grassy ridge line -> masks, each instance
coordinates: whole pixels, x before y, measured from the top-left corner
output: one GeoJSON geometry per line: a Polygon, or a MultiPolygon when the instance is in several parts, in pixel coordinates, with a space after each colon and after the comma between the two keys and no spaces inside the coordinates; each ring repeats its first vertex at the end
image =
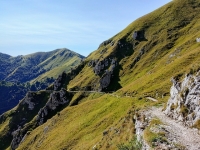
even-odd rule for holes
{"type": "Polygon", "coordinates": [[[79,57],[75,56],[72,58],[68,59],[68,61],[66,63],[62,64],[61,64],[53,69],[41,75],[35,79],[30,82],[33,83],[37,81],[41,81],[40,82],[45,80],[48,76],[49,77],[57,78],[60,73],[64,71],[66,72],[70,72],[71,70],[71,68],[75,68],[79,63],[80,65],[81,59],[79,57]]]}
{"type": "Polygon", "coordinates": [[[11,57],[10,56],[8,60],[3,59],[8,56],[4,55],[3,53],[0,57],[2,57],[2,66],[1,64],[0,69],[2,72],[0,71],[0,79],[2,80],[13,81],[26,82],[32,80],[33,80],[39,76],[50,71],[55,68],[57,68],[58,73],[54,73],[53,76],[50,76],[52,72],[45,75],[50,75],[49,77],[57,77],[57,75],[66,70],[68,70],[63,67],[69,68],[69,64],[75,66],[79,64],[84,57],[76,53],[65,48],[61,49],[58,49],[53,51],[47,52],[38,52],[36,53],[23,56],[11,57]]]}

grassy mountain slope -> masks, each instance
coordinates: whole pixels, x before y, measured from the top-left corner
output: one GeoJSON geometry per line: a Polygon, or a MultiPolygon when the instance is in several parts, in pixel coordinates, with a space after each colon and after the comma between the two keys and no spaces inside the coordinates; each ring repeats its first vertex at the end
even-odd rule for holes
{"type": "MultiPolygon", "coordinates": [[[[118,99],[108,94],[97,98],[91,98],[95,95],[91,95],[91,97],[83,103],[73,107],[68,107],[61,112],[59,116],[57,115],[43,125],[34,130],[21,145],[18,149],[44,149],[46,148],[50,150],[57,149],[92,149],[93,146],[102,142],[102,149],[109,148],[116,149],[117,144],[132,138],[134,131],[133,122],[131,121],[132,126],[132,130],[128,130],[125,128],[126,124],[125,120],[122,116],[129,114],[128,109],[133,109],[132,106],[134,99],[130,98],[122,98],[118,99]],[[106,135],[110,132],[116,132],[113,137],[114,142],[111,144],[104,143],[103,134],[104,131],[106,135]],[[124,121],[123,125],[117,126],[120,120],[124,121]],[[48,132],[44,132],[44,128],[48,128],[48,132]]],[[[140,101],[137,105],[137,107],[144,102],[145,101],[140,101]]]]}
{"type": "MultiPolygon", "coordinates": [[[[60,60],[57,60],[56,63],[58,66],[52,69],[47,72],[46,72],[30,82],[33,83],[36,81],[40,81],[40,82],[45,80],[48,77],[53,77],[54,79],[57,78],[57,77],[60,73],[64,71],[66,72],[70,72],[72,68],[75,68],[79,63],[80,65],[81,59],[79,58],[85,58],[81,56],[81,57],[77,55],[74,55],[74,56],[70,58],[70,57],[68,58],[66,62],[62,64],[62,61],[66,58],[62,57],[64,58],[60,58],[60,60]]],[[[50,62],[52,67],[54,65],[55,65],[54,63],[50,62]]],[[[67,54],[64,56],[66,57],[69,55],[67,54]]]]}
{"type": "Polygon", "coordinates": [[[56,78],[59,73],[63,71],[67,71],[69,70],[69,66],[77,65],[84,57],[76,53],[64,48],[65,49],[59,49],[49,52],[39,52],[32,54],[24,56],[11,57],[6,55],[0,55],[1,56],[3,57],[0,70],[1,74],[2,74],[0,80],[3,80],[15,82],[19,81],[20,82],[25,82],[33,80],[41,75],[45,73],[47,73],[48,77],[52,77],[56,78]],[[47,72],[52,70],[57,68],[58,73],[55,73],[51,75],[50,73],[48,74],[47,72]],[[65,66],[65,70],[63,67],[61,66],[65,66]]]}
{"type": "MultiPolygon", "coordinates": [[[[199,63],[200,61],[200,43],[196,43],[196,39],[200,34],[200,17],[199,13],[200,7],[200,2],[197,0],[174,0],[168,4],[136,20],[121,32],[101,44],[97,50],[90,54],[82,64],[67,75],[65,83],[70,83],[62,86],[66,89],[79,92],[74,94],[70,102],[69,106],[65,108],[42,125],[32,130],[21,143],[18,148],[19,150],[32,149],[42,149],[46,148],[51,149],[91,149],[95,146],[95,149],[117,149],[117,145],[121,143],[128,143],[135,134],[134,125],[135,121],[133,116],[137,111],[153,105],[159,106],[166,103],[171,85],[170,80],[173,77],[179,79],[189,72],[193,72],[200,69],[199,63]],[[112,64],[111,59],[117,62],[111,77],[111,81],[107,88],[100,89],[104,91],[117,91],[111,94],[107,93],[87,93],[87,91],[99,90],[100,80],[105,77],[106,72],[112,69],[112,64]],[[99,62],[106,59],[109,60],[109,65],[101,73],[95,73],[93,63],[99,62]],[[158,102],[148,101],[145,96],[150,96],[159,100],[158,102]],[[134,40],[133,35],[136,30],[139,34],[134,40]]],[[[0,122],[0,135],[11,118],[3,115],[4,121],[0,122]]],[[[6,136],[0,136],[0,141],[4,142],[3,138],[6,136]]],[[[9,144],[3,148],[9,149],[9,144]]]]}
{"type": "MultiPolygon", "coordinates": [[[[170,82],[171,77],[182,73],[189,72],[191,68],[198,68],[199,60],[199,43],[196,42],[196,39],[199,35],[199,14],[197,13],[199,9],[199,2],[187,0],[181,1],[176,0],[160,8],[153,12],[138,19],[132,23],[125,29],[110,39],[109,41],[115,42],[114,47],[109,44],[100,45],[99,49],[95,51],[87,57],[86,61],[98,59],[101,60],[109,57],[113,57],[117,59],[119,63],[115,81],[111,81],[111,85],[116,83],[120,85],[119,87],[123,87],[120,91],[124,93],[128,92],[133,93],[140,90],[140,94],[145,93],[150,93],[155,94],[156,89],[161,95],[167,93],[171,83],[170,82]],[[144,39],[134,40],[132,37],[134,31],[144,31],[144,39]],[[119,41],[125,46],[123,47],[118,46],[119,41]],[[107,51],[103,53],[102,51],[107,51]]],[[[95,84],[101,77],[94,74],[91,67],[86,66],[75,79],[70,82],[69,88],[79,87],[82,88],[95,84]]],[[[110,91],[117,90],[112,87],[111,86],[110,91]]]]}

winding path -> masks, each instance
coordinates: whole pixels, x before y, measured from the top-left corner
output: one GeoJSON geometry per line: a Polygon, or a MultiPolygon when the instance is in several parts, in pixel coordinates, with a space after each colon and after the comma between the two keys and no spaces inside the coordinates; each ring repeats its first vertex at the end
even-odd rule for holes
{"type": "Polygon", "coordinates": [[[162,112],[161,108],[156,108],[154,107],[148,111],[151,115],[152,117],[156,117],[160,119],[164,124],[167,131],[172,139],[172,140],[176,141],[182,145],[188,150],[200,150],[200,138],[199,131],[197,129],[191,128],[186,127],[181,124],[175,120],[172,119],[168,117],[162,112]]]}

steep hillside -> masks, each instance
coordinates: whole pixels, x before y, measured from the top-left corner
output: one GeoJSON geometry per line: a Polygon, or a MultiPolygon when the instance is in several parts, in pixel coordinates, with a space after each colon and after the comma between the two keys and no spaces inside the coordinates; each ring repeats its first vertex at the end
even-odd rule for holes
{"type": "MultiPolygon", "coordinates": [[[[76,150],[91,149],[128,149],[132,148],[139,149],[146,145],[155,149],[162,149],[163,144],[178,149],[184,149],[184,145],[175,140],[171,146],[166,137],[168,129],[164,131],[162,120],[152,118],[154,115],[146,116],[142,114],[148,108],[153,106],[162,107],[170,97],[171,77],[178,83],[183,79],[186,73],[194,73],[200,70],[200,43],[196,40],[200,34],[200,14],[198,13],[200,9],[200,2],[197,0],[174,0],[166,5],[136,20],[118,34],[100,44],[99,48],[88,56],[79,66],[73,69],[68,73],[62,73],[53,84],[44,91],[40,91],[26,96],[16,108],[4,114],[0,117],[0,148],[5,149],[17,149],[21,150],[30,149],[47,149],[51,150],[72,149],[76,150]],[[22,123],[22,119],[18,117],[27,108],[32,109],[33,113],[30,118],[27,115],[24,120],[29,120],[22,123]],[[14,117],[16,124],[11,127],[10,122],[14,117]],[[144,140],[141,137],[144,130],[144,140]],[[46,92],[46,96],[39,95],[46,92]],[[13,111],[18,113],[11,115],[13,111]],[[39,98],[34,98],[37,94],[39,98]]],[[[166,111],[169,113],[174,110],[178,110],[182,105],[175,107],[170,101],[179,102],[180,99],[173,100],[173,95],[168,103],[166,111]]],[[[195,115],[199,112],[193,110],[193,101],[190,101],[190,107],[193,111],[190,112],[185,109],[188,117],[191,113],[195,115]]],[[[179,91],[178,95],[188,93],[184,89],[179,91]]],[[[194,93],[194,88],[190,86],[189,95],[194,93]]],[[[188,82],[198,79],[200,79],[192,76],[188,82]]],[[[173,112],[173,116],[185,114],[173,112]]],[[[195,81],[195,85],[199,85],[199,81],[195,81]]],[[[194,106],[200,108],[199,103],[194,106]]],[[[195,127],[199,127],[198,123],[195,127]]]]}
{"type": "Polygon", "coordinates": [[[190,71],[190,68],[198,68],[199,60],[199,43],[195,42],[199,35],[199,14],[197,13],[199,9],[199,2],[187,0],[182,1],[176,0],[167,5],[164,6],[153,12],[138,19],[132,23],[124,30],[108,40],[104,41],[99,47],[99,48],[87,57],[86,62],[88,63],[76,78],[69,83],[69,88],[74,89],[78,87],[81,89],[88,87],[96,90],[111,91],[115,91],[123,87],[121,90],[122,94],[127,92],[133,94],[140,91],[140,95],[146,93],[156,94],[155,91],[161,96],[166,94],[171,84],[170,82],[170,78],[179,74],[183,74],[190,71]],[[113,71],[111,78],[108,74],[106,78],[105,77],[107,73],[113,67],[112,63],[112,59],[116,60],[114,72],[113,71]],[[101,83],[105,79],[107,79],[107,85],[106,86],[101,83]]]}

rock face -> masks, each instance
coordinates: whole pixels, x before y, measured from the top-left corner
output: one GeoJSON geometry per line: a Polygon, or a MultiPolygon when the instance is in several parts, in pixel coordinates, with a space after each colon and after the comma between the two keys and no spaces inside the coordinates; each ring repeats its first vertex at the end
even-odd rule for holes
{"type": "Polygon", "coordinates": [[[22,103],[23,104],[28,104],[28,106],[29,110],[33,110],[34,108],[35,103],[32,101],[34,100],[34,96],[35,92],[28,92],[25,97],[22,103]]]}
{"type": "Polygon", "coordinates": [[[107,70],[100,80],[100,91],[101,91],[105,88],[109,86],[111,79],[112,72],[108,71],[107,70]]]}
{"type": "Polygon", "coordinates": [[[16,131],[12,132],[13,138],[13,139],[11,143],[11,149],[13,150],[17,149],[17,148],[21,141],[23,137],[20,133],[21,131],[21,130],[19,127],[16,131]]]}
{"type": "Polygon", "coordinates": [[[134,31],[133,35],[133,39],[136,40],[144,40],[145,38],[145,34],[144,30],[139,30],[141,31],[134,31]]]}
{"type": "Polygon", "coordinates": [[[168,101],[167,106],[165,112],[165,114],[176,120],[181,121],[186,125],[191,127],[192,126],[200,120],[200,71],[194,75],[186,75],[183,81],[181,82],[179,82],[174,79],[172,79],[173,84],[171,88],[170,93],[171,96],[169,100],[168,101]]]}
{"type": "Polygon", "coordinates": [[[67,74],[64,72],[62,74],[58,76],[58,77],[54,82],[54,91],[57,91],[61,89],[63,82],[65,79],[67,74]]]}
{"type": "Polygon", "coordinates": [[[137,31],[134,31],[133,35],[133,39],[136,40],[138,35],[137,31]]]}
{"type": "MultiPolygon", "coordinates": [[[[107,69],[101,78],[100,81],[100,89],[99,87],[100,91],[101,91],[109,86],[109,85],[111,81],[112,75],[113,77],[113,72],[116,66],[116,62],[115,59],[112,59],[111,64],[108,70],[107,69]]],[[[105,65],[108,66],[108,63],[105,65]]]]}
{"type": "MultiPolygon", "coordinates": [[[[62,88],[60,91],[53,91],[50,96],[50,97],[44,107],[40,109],[36,117],[36,120],[35,120],[37,124],[36,126],[39,126],[43,124],[48,118],[52,116],[52,111],[56,112],[55,110],[60,106],[69,103],[70,99],[70,97],[66,90],[62,88]]],[[[26,137],[28,133],[26,129],[23,128],[23,124],[22,123],[22,127],[18,126],[18,129],[12,132],[13,139],[11,143],[11,146],[12,150],[15,150],[19,145],[26,137]]],[[[32,110],[34,109],[34,104],[31,100],[35,101],[34,100],[34,93],[29,92],[24,100],[23,99],[22,105],[27,104],[29,105],[29,109],[32,110]]]]}
{"type": "MultiPolygon", "coordinates": [[[[37,92],[28,92],[24,99],[21,101],[19,105],[24,106],[22,105],[27,105],[28,109],[31,111],[37,110],[35,116],[36,114],[36,119],[32,120],[35,121],[35,126],[34,128],[43,124],[48,119],[52,117],[57,112],[60,110],[60,106],[64,105],[65,104],[69,104],[71,97],[69,93],[63,88],[62,87],[67,76],[65,72],[63,72],[55,81],[53,86],[55,91],[49,90],[44,91],[44,93],[48,93],[48,96],[50,93],[49,99],[46,98],[47,102],[43,105],[41,109],[36,106],[45,98],[43,97],[39,97],[37,92]]],[[[21,142],[25,139],[28,133],[26,128],[24,128],[24,125],[26,120],[25,118],[21,120],[24,121],[24,122],[19,125],[18,126],[18,127],[14,129],[12,133],[13,139],[11,143],[11,149],[14,150],[18,147],[21,142]]]]}
{"type": "Polygon", "coordinates": [[[91,60],[88,64],[88,66],[93,67],[93,71],[95,74],[96,75],[100,76],[99,85],[100,83],[99,90],[100,91],[101,91],[107,88],[109,85],[111,81],[111,79],[113,75],[114,69],[115,69],[117,65],[117,61],[113,58],[114,59],[109,58],[105,58],[105,59],[100,61],[98,60],[91,60]]]}
{"type": "Polygon", "coordinates": [[[149,117],[147,120],[146,113],[145,115],[142,111],[141,113],[134,115],[135,124],[135,128],[136,132],[137,140],[138,141],[142,143],[142,150],[146,150],[150,149],[150,147],[143,138],[143,133],[145,129],[149,123],[149,117]]]}
{"type": "Polygon", "coordinates": [[[68,94],[66,90],[62,88],[60,91],[54,91],[53,94],[52,92],[48,101],[44,107],[40,109],[39,113],[38,111],[37,119],[36,119],[38,123],[38,125],[42,125],[46,119],[45,117],[49,115],[47,114],[51,111],[56,109],[59,105],[63,105],[64,104],[69,103],[70,100],[69,100],[67,96],[68,96],[68,94]]]}

